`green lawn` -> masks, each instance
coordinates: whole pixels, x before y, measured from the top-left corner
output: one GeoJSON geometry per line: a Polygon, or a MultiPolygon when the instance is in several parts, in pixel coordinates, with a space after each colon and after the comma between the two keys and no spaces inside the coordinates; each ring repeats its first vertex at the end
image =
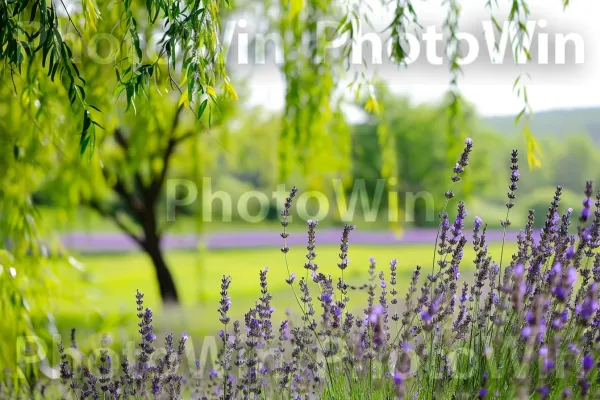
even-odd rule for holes
{"type": "MultiPolygon", "coordinates": [[[[99,329],[113,331],[124,325],[135,330],[135,292],[137,288],[145,293],[145,304],[155,310],[157,326],[176,331],[186,330],[196,334],[214,332],[220,327],[217,314],[220,280],[223,274],[231,275],[233,281],[229,291],[232,301],[231,316],[243,319],[243,314],[254,302],[259,295],[258,270],[269,266],[269,288],[274,296],[275,320],[279,321],[288,307],[297,315],[299,309],[291,290],[284,281],[288,274],[283,255],[278,249],[262,248],[261,249],[208,251],[202,254],[191,252],[172,252],[167,255],[168,262],[176,279],[183,306],[181,310],[161,310],[157,288],[152,267],[146,256],[140,253],[83,256],[78,259],[85,265],[85,273],[71,271],[63,274],[63,299],[56,303],[56,315],[59,328],[63,332],[72,326],[95,331],[99,329]]],[[[368,278],[369,257],[375,256],[379,271],[384,270],[389,281],[389,260],[398,258],[398,291],[401,305],[415,265],[423,265],[423,276],[431,272],[432,258],[432,246],[379,246],[351,245],[349,254],[350,264],[345,273],[345,279],[351,283],[364,283],[368,278]]],[[[317,263],[321,272],[331,274],[335,283],[340,275],[337,265],[339,249],[335,246],[316,247],[317,263]]],[[[305,248],[298,247],[290,250],[288,257],[289,268],[300,276],[304,274],[305,248]]],[[[461,279],[472,280],[474,252],[469,248],[465,253],[461,279]]],[[[354,292],[351,296],[351,308],[356,310],[365,307],[366,294],[354,292]]],[[[500,244],[494,244],[489,249],[498,261],[500,253],[500,244]]],[[[505,263],[511,258],[505,253],[505,263]]]]}

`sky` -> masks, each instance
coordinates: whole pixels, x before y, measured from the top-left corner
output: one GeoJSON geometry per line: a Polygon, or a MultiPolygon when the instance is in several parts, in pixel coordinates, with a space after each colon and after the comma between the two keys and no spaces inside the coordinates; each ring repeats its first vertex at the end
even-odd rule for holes
{"type": "MultiPolygon", "coordinates": [[[[491,66],[489,51],[486,45],[482,21],[490,21],[489,10],[484,8],[485,0],[463,0],[462,4],[461,31],[471,34],[479,40],[479,52],[473,63],[463,66],[464,74],[459,81],[459,88],[464,97],[476,106],[480,114],[487,116],[517,114],[524,104],[513,90],[513,84],[516,77],[523,74],[521,81],[527,86],[529,102],[534,112],[553,109],[591,107],[600,106],[600,49],[600,25],[594,22],[600,12],[600,2],[593,0],[575,0],[564,10],[561,0],[528,0],[532,14],[529,18],[535,26],[532,37],[533,51],[543,47],[539,33],[549,37],[549,61],[547,65],[539,65],[535,55],[534,64],[523,67],[515,65],[509,48],[503,66],[491,66]],[[558,34],[566,35],[571,34],[578,35],[583,39],[579,50],[583,63],[575,65],[576,45],[572,43],[566,44],[565,65],[555,65],[555,43],[554,36],[558,34]]],[[[373,72],[383,79],[393,91],[407,96],[417,103],[437,101],[447,89],[450,77],[446,66],[431,67],[425,57],[426,49],[422,41],[419,59],[402,71],[389,65],[385,66],[369,67],[369,72],[373,72]]],[[[263,65],[252,71],[251,103],[275,110],[283,107],[285,84],[276,65],[263,65]]],[[[421,25],[435,27],[440,33],[445,13],[440,1],[436,3],[417,1],[415,6],[421,25]]],[[[382,22],[376,29],[383,29],[387,23],[387,13],[377,5],[379,1],[371,1],[375,10],[369,19],[382,22]]],[[[507,18],[508,9],[504,7],[494,12],[501,24],[507,18]]],[[[369,44],[363,55],[371,56],[369,44]]],[[[509,0],[500,0],[501,4],[509,0]]]]}

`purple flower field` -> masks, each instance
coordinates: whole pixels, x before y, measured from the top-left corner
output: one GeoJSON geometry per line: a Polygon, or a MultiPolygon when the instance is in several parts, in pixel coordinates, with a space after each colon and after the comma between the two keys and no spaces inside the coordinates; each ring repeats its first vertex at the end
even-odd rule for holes
{"type": "MultiPolygon", "coordinates": [[[[199,243],[203,242],[207,249],[219,249],[238,248],[275,247],[281,244],[276,233],[266,231],[236,233],[230,232],[214,233],[201,237],[193,234],[185,235],[165,235],[162,245],[165,249],[193,250],[197,248],[199,243]]],[[[115,233],[102,234],[98,233],[72,233],[61,236],[61,241],[68,249],[79,252],[88,253],[138,251],[139,247],[129,236],[115,233]]],[[[427,244],[435,242],[437,230],[433,229],[408,229],[403,232],[400,238],[393,232],[382,231],[378,232],[368,231],[357,231],[353,233],[353,243],[360,244],[392,245],[413,244],[427,244]]],[[[319,244],[324,245],[339,244],[339,231],[334,229],[319,230],[319,244]]],[[[291,232],[287,238],[289,245],[301,246],[306,243],[305,233],[297,232],[291,232]]],[[[488,230],[487,237],[488,242],[502,242],[504,231],[498,230],[488,230]]],[[[506,241],[515,241],[519,231],[513,230],[506,232],[506,241]]],[[[539,239],[539,230],[533,230],[534,238],[539,239]]]]}

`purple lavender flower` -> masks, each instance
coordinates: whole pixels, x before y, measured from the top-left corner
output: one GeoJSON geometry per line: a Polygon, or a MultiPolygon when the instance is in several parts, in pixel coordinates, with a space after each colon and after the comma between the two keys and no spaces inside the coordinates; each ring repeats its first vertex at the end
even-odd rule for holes
{"type": "Polygon", "coordinates": [[[231,300],[228,294],[228,289],[230,285],[231,281],[231,277],[223,275],[221,280],[220,305],[219,310],[220,318],[220,322],[225,325],[231,320],[227,315],[231,305],[231,300]]]}
{"type": "Polygon", "coordinates": [[[576,306],[576,311],[581,318],[583,324],[587,324],[589,320],[593,317],[598,309],[598,301],[596,295],[598,287],[597,283],[594,282],[588,286],[587,294],[582,304],[576,306]]]}
{"type": "Polygon", "coordinates": [[[583,208],[581,212],[581,216],[580,218],[582,222],[586,222],[588,220],[590,213],[590,209],[588,208],[583,208]]]}
{"type": "Polygon", "coordinates": [[[529,338],[531,335],[533,331],[532,327],[530,326],[525,326],[521,331],[521,336],[525,338],[529,338]]]}
{"type": "Polygon", "coordinates": [[[424,310],[420,313],[421,317],[424,322],[429,323],[433,318],[438,311],[442,299],[443,298],[439,297],[432,302],[426,310],[424,310]]]}
{"type": "Polygon", "coordinates": [[[450,231],[453,235],[455,240],[462,234],[462,230],[464,227],[463,223],[466,216],[468,214],[463,202],[459,202],[457,211],[457,215],[454,223],[450,229],[450,231]]]}
{"type": "Polygon", "coordinates": [[[341,251],[339,255],[340,261],[338,264],[338,266],[343,272],[348,266],[349,261],[347,257],[348,257],[349,239],[350,232],[356,228],[352,225],[345,225],[342,235],[340,246],[340,251],[341,251]]]}
{"type": "Polygon", "coordinates": [[[280,214],[281,216],[281,224],[283,228],[283,232],[279,235],[284,239],[284,245],[281,249],[282,253],[286,254],[289,250],[286,244],[286,240],[289,235],[286,231],[286,229],[289,224],[287,220],[289,216],[293,198],[297,195],[298,189],[294,186],[291,191],[284,204],[284,207],[280,214]]]}
{"type": "Polygon", "coordinates": [[[420,313],[421,317],[424,322],[428,322],[432,319],[432,315],[430,314],[428,310],[425,310],[420,313]]]}
{"type": "Polygon", "coordinates": [[[143,373],[147,369],[148,365],[149,357],[155,350],[152,344],[156,339],[156,337],[153,332],[154,328],[152,324],[153,320],[153,314],[151,309],[147,308],[142,312],[143,308],[142,299],[143,295],[138,291],[137,297],[138,311],[138,317],[140,318],[140,322],[138,323],[139,329],[142,339],[139,345],[141,349],[141,354],[139,355],[137,364],[139,371],[143,373]]]}
{"type": "Polygon", "coordinates": [[[398,371],[394,371],[396,372],[393,374],[394,385],[398,386],[402,384],[403,380],[402,374],[398,371]]]}
{"type": "Polygon", "coordinates": [[[586,396],[589,389],[591,385],[590,385],[589,381],[585,380],[586,379],[581,379],[579,382],[579,384],[581,388],[581,394],[584,396],[586,396]]]}
{"type": "Polygon", "coordinates": [[[63,384],[66,384],[74,375],[70,368],[69,362],[67,360],[67,355],[66,355],[62,341],[61,341],[58,346],[59,353],[61,360],[59,367],[60,367],[60,377],[63,384]]]}
{"type": "Polygon", "coordinates": [[[588,354],[585,355],[582,361],[582,364],[584,372],[586,372],[586,373],[591,370],[591,369],[594,365],[594,360],[592,355],[588,353],[588,354]]]}
{"type": "Polygon", "coordinates": [[[373,306],[371,314],[368,317],[372,325],[373,329],[373,335],[372,339],[374,345],[378,348],[386,344],[386,331],[387,327],[385,325],[387,319],[385,307],[380,304],[376,304],[378,305],[373,306]]]}
{"type": "Polygon", "coordinates": [[[332,294],[329,292],[323,292],[321,295],[321,301],[327,304],[330,304],[332,301],[332,294]]]}
{"type": "MultiPolygon", "coordinates": [[[[396,281],[397,271],[396,273],[397,267],[397,259],[392,259],[390,262],[390,283],[392,287],[390,293],[392,297],[391,304],[395,306],[398,302],[397,296],[398,292],[396,288],[397,280],[396,281]]],[[[392,320],[397,322],[400,318],[396,311],[392,316],[392,320]]]]}
{"type": "Polygon", "coordinates": [[[566,255],[567,259],[573,259],[575,255],[575,252],[573,246],[569,246],[571,247],[567,248],[566,255]]]}
{"type": "Polygon", "coordinates": [[[153,342],[155,341],[157,337],[156,336],[153,332],[151,332],[145,336],[145,340],[148,342],[153,342]]]}
{"type": "Polygon", "coordinates": [[[316,254],[314,250],[316,246],[316,241],[315,230],[318,224],[318,221],[309,220],[307,221],[308,225],[308,244],[306,248],[308,252],[306,256],[307,260],[308,261],[304,264],[304,268],[313,272],[315,272],[318,268],[317,264],[313,263],[316,257],[316,254]]]}
{"type": "Polygon", "coordinates": [[[448,219],[447,218],[442,221],[442,230],[448,230],[450,227],[450,223],[448,219]]]}
{"type": "Polygon", "coordinates": [[[289,277],[290,278],[286,278],[286,280],[285,280],[287,284],[292,285],[296,278],[296,273],[292,272],[289,277]]]}
{"type": "Polygon", "coordinates": [[[158,377],[154,377],[152,381],[152,394],[155,396],[159,395],[162,391],[162,385],[160,384],[160,380],[158,377]]]}
{"type": "Polygon", "coordinates": [[[384,310],[384,308],[381,304],[377,304],[373,306],[373,308],[371,314],[369,315],[369,319],[371,323],[375,324],[377,321],[379,316],[383,314],[384,310]]]}
{"type": "Polygon", "coordinates": [[[592,203],[591,197],[593,192],[592,191],[592,181],[586,181],[585,197],[582,203],[583,207],[580,217],[580,221],[583,223],[587,222],[588,219],[590,215],[592,203]]]}
{"type": "Polygon", "coordinates": [[[281,323],[279,330],[280,334],[280,339],[281,341],[285,341],[289,340],[290,334],[290,329],[289,322],[290,321],[286,320],[281,323]]]}
{"type": "Polygon", "coordinates": [[[567,347],[568,347],[569,351],[575,355],[578,355],[580,351],[577,345],[573,343],[569,343],[567,347]]]}
{"type": "Polygon", "coordinates": [[[511,152],[511,163],[510,170],[511,168],[510,182],[508,195],[508,200],[505,204],[507,208],[507,218],[501,221],[501,226],[505,229],[512,224],[508,218],[508,213],[514,206],[514,201],[516,198],[516,191],[518,188],[517,184],[520,178],[520,174],[518,168],[518,152],[516,149],[511,152]]]}
{"type": "Polygon", "coordinates": [[[549,371],[553,370],[555,366],[555,362],[551,359],[549,358],[544,358],[543,361],[543,366],[545,370],[545,371],[549,371]]]}
{"type": "Polygon", "coordinates": [[[486,373],[485,372],[482,378],[482,386],[479,392],[478,397],[479,399],[483,399],[487,396],[488,392],[487,386],[488,378],[488,374],[486,373]]]}
{"type": "Polygon", "coordinates": [[[545,385],[537,389],[537,391],[540,395],[541,398],[544,399],[548,398],[550,391],[549,387],[545,385]]]}
{"type": "MultiPolygon", "coordinates": [[[[469,156],[471,152],[473,147],[473,140],[469,138],[465,140],[465,147],[463,151],[459,160],[453,169],[454,174],[451,178],[452,182],[456,182],[460,181],[460,174],[462,174],[469,163],[469,156]]],[[[452,198],[453,196],[452,192],[448,191],[445,195],[447,199],[452,198]]]]}
{"type": "Polygon", "coordinates": [[[523,264],[517,264],[514,269],[514,275],[520,277],[522,277],[524,272],[524,268],[523,264]]]}

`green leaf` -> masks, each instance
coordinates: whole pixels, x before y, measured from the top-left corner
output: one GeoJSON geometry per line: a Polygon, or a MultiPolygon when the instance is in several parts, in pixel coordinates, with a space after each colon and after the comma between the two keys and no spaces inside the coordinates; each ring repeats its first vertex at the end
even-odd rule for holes
{"type": "Polygon", "coordinates": [[[200,119],[204,113],[205,110],[208,104],[208,99],[205,99],[201,104],[198,111],[198,119],[200,119]]]}
{"type": "Polygon", "coordinates": [[[514,123],[515,126],[518,125],[519,122],[525,113],[526,109],[524,107],[515,118],[514,123]]]}
{"type": "Polygon", "coordinates": [[[134,44],[134,48],[139,61],[143,60],[142,54],[142,50],[141,50],[139,37],[136,31],[133,28],[129,30],[134,44]]]}
{"type": "Polygon", "coordinates": [[[102,130],[106,130],[105,129],[102,125],[95,121],[92,121],[92,124],[102,129],[102,130]]]}
{"type": "Polygon", "coordinates": [[[515,80],[513,86],[513,92],[514,90],[517,86],[520,81],[521,77],[520,74],[515,80]]]}
{"type": "Polygon", "coordinates": [[[101,113],[103,112],[100,109],[95,106],[91,104],[88,104],[89,107],[101,113]]]}
{"type": "Polygon", "coordinates": [[[83,128],[82,133],[85,134],[88,130],[90,126],[92,121],[89,115],[89,112],[87,111],[84,112],[84,117],[83,128]]]}
{"type": "Polygon", "coordinates": [[[528,124],[526,122],[523,128],[523,133],[525,137],[527,145],[527,154],[528,164],[531,169],[539,168],[541,166],[541,162],[539,156],[541,153],[539,145],[536,140],[531,131],[528,124]]]}
{"type": "Polygon", "coordinates": [[[84,135],[81,137],[80,146],[80,155],[83,155],[90,141],[90,136],[88,135],[84,135]]]}

